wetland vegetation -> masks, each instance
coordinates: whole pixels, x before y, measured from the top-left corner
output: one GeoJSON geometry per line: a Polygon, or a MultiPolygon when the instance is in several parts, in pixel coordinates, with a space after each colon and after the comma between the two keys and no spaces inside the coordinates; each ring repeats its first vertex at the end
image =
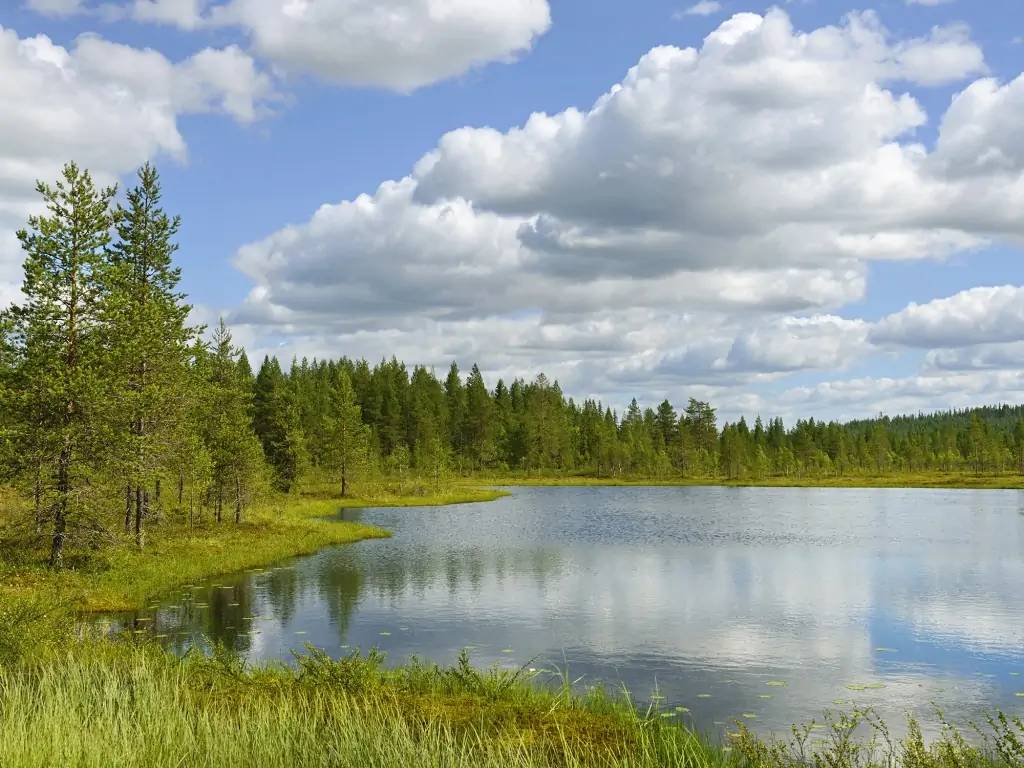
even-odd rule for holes
{"type": "Polygon", "coordinates": [[[778,419],[719,425],[714,407],[692,398],[679,413],[669,401],[644,409],[634,400],[622,414],[597,401],[575,402],[544,376],[488,386],[475,365],[465,378],[454,363],[445,378],[387,357],[372,365],[364,360],[263,360],[255,372],[223,322],[210,335],[192,325],[174,259],[179,219],[162,211],[159,177],[149,165],[119,203],[116,190],[98,188],[86,171],[68,164],[56,185],[39,184],[46,213],[30,218],[19,237],[26,255],[23,298],[3,313],[0,353],[0,460],[5,488],[0,519],[0,765],[175,765],[754,766],[924,766],[1021,765],[1021,721],[994,719],[985,745],[972,746],[951,730],[927,748],[915,732],[880,752],[853,745],[849,720],[834,722],[823,745],[797,730],[793,744],[772,746],[740,728],[726,747],[677,724],[681,711],[640,708],[614,694],[537,684],[529,670],[477,672],[464,660],[449,669],[416,662],[386,670],[376,654],[332,660],[311,649],[292,666],[249,666],[229,651],[179,658],[137,635],[97,638],[76,621],[82,611],[137,609],[170,588],[362,539],[388,536],[381,527],[331,518],[345,507],[442,504],[493,499],[502,493],[481,486],[499,483],[596,483],[1018,486],[1024,453],[1024,410],[1008,406],[843,424],[801,420],[788,428],[778,419]]]}

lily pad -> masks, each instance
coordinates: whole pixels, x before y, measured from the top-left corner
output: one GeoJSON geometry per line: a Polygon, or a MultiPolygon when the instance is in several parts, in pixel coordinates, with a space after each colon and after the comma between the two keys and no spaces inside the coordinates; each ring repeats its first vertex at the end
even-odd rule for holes
{"type": "Polygon", "coordinates": [[[745,719],[757,719],[757,715],[754,713],[747,712],[740,715],[745,719]]]}
{"type": "Polygon", "coordinates": [[[883,689],[886,688],[886,684],[881,682],[873,682],[871,683],[849,684],[845,687],[852,691],[863,691],[883,689]]]}
{"type": "Polygon", "coordinates": [[[766,686],[777,687],[788,687],[788,682],[780,680],[771,680],[766,682],[766,686]]]}
{"type": "Polygon", "coordinates": [[[708,693],[698,693],[700,694],[696,694],[696,698],[701,699],[708,699],[712,698],[712,695],[708,693]]]}

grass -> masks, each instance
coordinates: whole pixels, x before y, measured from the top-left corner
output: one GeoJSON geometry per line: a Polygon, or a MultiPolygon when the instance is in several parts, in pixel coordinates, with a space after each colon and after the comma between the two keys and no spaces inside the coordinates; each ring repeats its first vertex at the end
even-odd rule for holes
{"type": "Polygon", "coordinates": [[[808,476],[770,477],[755,479],[635,477],[600,477],[584,475],[537,475],[514,473],[472,475],[459,479],[463,483],[484,486],[714,486],[739,487],[824,487],[847,488],[938,488],[961,489],[1024,489],[1024,474],[1010,473],[931,472],[910,473],[905,472],[879,475],[808,476]]]}
{"type": "Polygon", "coordinates": [[[477,488],[453,488],[422,494],[398,494],[385,490],[359,498],[328,497],[319,491],[265,501],[248,512],[241,526],[227,521],[219,525],[209,519],[194,528],[179,520],[168,520],[149,526],[145,550],[139,552],[127,538],[110,547],[69,558],[69,567],[55,574],[43,565],[45,540],[26,552],[22,540],[13,540],[0,556],[0,598],[33,595],[48,595],[54,601],[84,612],[131,610],[176,587],[224,574],[266,565],[328,547],[390,535],[380,528],[335,519],[338,509],[377,506],[417,506],[492,500],[503,492],[477,488]]]}
{"type": "MultiPolygon", "coordinates": [[[[249,667],[227,651],[176,658],[148,642],[125,639],[68,638],[12,651],[4,637],[26,634],[18,619],[0,625],[0,765],[30,768],[56,765],[164,768],[174,766],[320,766],[392,768],[427,766],[490,768],[1019,768],[1024,762],[1024,722],[996,716],[974,745],[949,725],[928,745],[914,721],[899,741],[868,711],[826,717],[825,724],[799,727],[783,740],[763,740],[739,722],[725,744],[714,742],[652,710],[638,711],[625,697],[613,697],[599,689],[575,695],[567,678],[560,685],[539,686],[528,672],[473,669],[465,655],[450,669],[413,660],[400,668],[385,669],[380,653],[333,659],[311,648],[291,666],[249,667]]],[[[47,622],[28,616],[28,631],[47,622]]]]}
{"type": "Polygon", "coordinates": [[[278,766],[518,768],[1016,768],[1024,767],[1024,723],[997,715],[970,743],[956,729],[944,724],[939,738],[927,745],[914,721],[899,741],[868,711],[826,717],[825,726],[794,727],[789,738],[765,741],[739,722],[723,745],[678,724],[678,712],[637,711],[629,699],[597,689],[578,694],[564,676],[559,685],[544,684],[527,671],[476,670],[465,656],[451,669],[416,661],[389,670],[377,652],[334,660],[311,647],[292,664],[251,667],[226,650],[180,658],[137,636],[97,638],[75,624],[73,610],[132,608],[175,586],[387,532],[334,518],[339,507],[433,504],[491,500],[502,493],[479,488],[432,494],[401,487],[397,492],[380,489],[359,499],[329,498],[319,489],[257,507],[242,526],[207,524],[195,530],[171,521],[151,528],[150,546],[141,553],[124,544],[86,559],[80,567],[55,575],[29,560],[0,566],[0,766],[22,767],[61,765],[163,768],[173,766],[278,766]]]}
{"type": "Polygon", "coordinates": [[[461,766],[487,768],[531,768],[543,766],[690,766],[710,768],[728,763],[728,755],[691,732],[635,711],[626,700],[615,700],[598,691],[582,696],[572,695],[567,684],[550,690],[533,685],[520,672],[474,670],[465,658],[452,669],[414,662],[396,669],[385,669],[378,653],[333,660],[311,649],[292,669],[281,666],[248,668],[228,653],[178,659],[147,643],[86,639],[33,655],[33,660],[0,666],[0,766],[262,766],[344,766],[361,767],[461,766]]]}

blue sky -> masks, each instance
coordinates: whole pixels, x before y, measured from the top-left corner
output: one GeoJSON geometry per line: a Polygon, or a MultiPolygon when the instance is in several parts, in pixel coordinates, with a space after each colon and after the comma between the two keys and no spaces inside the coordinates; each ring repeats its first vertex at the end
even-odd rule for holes
{"type": "Polygon", "coordinates": [[[705,3],[512,0],[499,6],[474,0],[108,0],[12,0],[1,8],[3,78],[0,165],[0,270],[7,300],[15,295],[18,259],[9,234],[31,206],[31,177],[52,175],[60,160],[77,158],[104,177],[126,180],[135,165],[151,158],[162,168],[168,207],[181,214],[184,282],[202,320],[224,314],[254,354],[391,356],[437,367],[479,361],[489,379],[548,371],[572,394],[611,402],[708,396],[730,417],[738,412],[839,417],[1022,399],[1024,354],[1024,217],[1012,207],[1024,199],[1024,142],[1010,128],[1024,119],[1024,4],[1019,0],[852,3],[828,0],[705,3]],[[552,116],[546,129],[519,131],[535,111],[552,116]],[[954,98],[972,89],[956,114],[939,130],[954,98]],[[622,82],[603,111],[594,102],[622,82]],[[111,125],[93,130],[98,109],[111,125]],[[622,81],[643,61],[638,81],[622,81]]]}

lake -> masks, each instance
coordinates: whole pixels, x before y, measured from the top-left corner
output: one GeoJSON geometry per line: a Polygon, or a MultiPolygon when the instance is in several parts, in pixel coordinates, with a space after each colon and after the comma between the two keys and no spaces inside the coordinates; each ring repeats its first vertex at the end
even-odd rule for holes
{"type": "Polygon", "coordinates": [[[929,715],[935,705],[960,724],[998,707],[1010,713],[1024,713],[1024,493],[1015,491],[673,487],[518,487],[498,502],[441,507],[346,511],[340,516],[393,530],[393,539],[363,542],[185,589],[127,619],[179,652],[212,638],[226,642],[254,661],[289,659],[308,642],[335,654],[377,646],[395,663],[414,655],[449,664],[467,646],[476,664],[566,671],[580,685],[626,686],[640,702],[655,701],[702,729],[717,731],[741,717],[757,730],[782,729],[830,710],[870,704],[896,724],[906,711],[929,715]]]}

